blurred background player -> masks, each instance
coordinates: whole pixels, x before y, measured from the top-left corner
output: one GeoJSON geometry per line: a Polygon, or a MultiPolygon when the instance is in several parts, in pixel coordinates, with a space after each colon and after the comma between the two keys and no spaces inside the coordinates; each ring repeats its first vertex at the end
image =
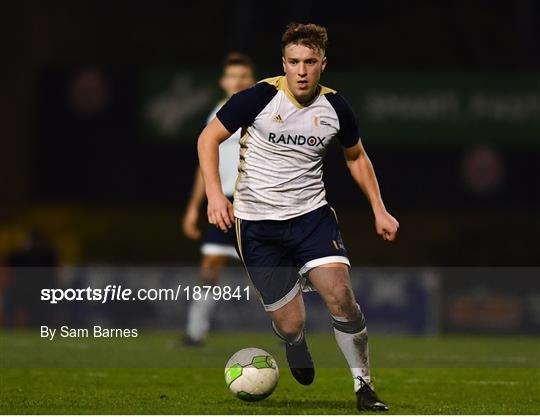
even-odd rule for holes
{"type": "MultiPolygon", "coordinates": [[[[238,259],[235,247],[235,233],[231,231],[225,233],[213,225],[208,225],[203,238],[201,248],[202,257],[200,267],[200,285],[215,285],[221,273],[229,258],[238,259]]],[[[255,82],[255,70],[253,62],[248,56],[238,53],[230,53],[226,58],[223,64],[223,73],[219,82],[221,89],[225,92],[225,96],[216,106],[207,118],[207,123],[211,121],[222,106],[232,95],[252,86],[255,82]]],[[[209,299],[193,300],[188,311],[188,318],[184,344],[194,346],[202,345],[210,327],[210,320],[216,301],[209,297],[209,299]]],[[[220,145],[219,152],[219,169],[222,187],[225,195],[232,201],[238,172],[240,128],[231,137],[220,145]]],[[[206,197],[203,179],[199,168],[197,168],[191,196],[188,202],[182,225],[184,234],[193,241],[201,238],[201,232],[198,227],[199,211],[206,197]]]]}

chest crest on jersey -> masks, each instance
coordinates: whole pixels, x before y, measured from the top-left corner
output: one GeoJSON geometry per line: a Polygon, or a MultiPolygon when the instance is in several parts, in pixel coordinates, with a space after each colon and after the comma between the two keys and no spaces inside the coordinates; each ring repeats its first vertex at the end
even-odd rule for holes
{"type": "Polygon", "coordinates": [[[323,118],[325,117],[318,116],[314,116],[313,119],[313,123],[315,127],[319,127],[323,126],[332,127],[332,124],[323,118]]]}

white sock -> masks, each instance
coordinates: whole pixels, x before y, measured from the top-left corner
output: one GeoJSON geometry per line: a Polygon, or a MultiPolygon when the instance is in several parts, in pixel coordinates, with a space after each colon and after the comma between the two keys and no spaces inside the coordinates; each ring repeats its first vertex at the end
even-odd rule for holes
{"type": "Polygon", "coordinates": [[[192,339],[196,341],[201,341],[205,339],[209,330],[211,317],[216,305],[216,301],[211,296],[206,299],[202,298],[199,300],[192,300],[188,310],[187,335],[192,339]]]}
{"type": "Polygon", "coordinates": [[[334,325],[334,331],[337,343],[349,365],[354,382],[354,388],[355,392],[362,387],[362,381],[357,377],[360,377],[367,383],[371,383],[369,364],[368,333],[362,315],[361,326],[356,322],[349,322],[345,319],[340,317],[333,317],[334,325]],[[354,333],[349,332],[355,328],[360,330],[354,333]],[[342,330],[347,328],[347,332],[342,330]]]}

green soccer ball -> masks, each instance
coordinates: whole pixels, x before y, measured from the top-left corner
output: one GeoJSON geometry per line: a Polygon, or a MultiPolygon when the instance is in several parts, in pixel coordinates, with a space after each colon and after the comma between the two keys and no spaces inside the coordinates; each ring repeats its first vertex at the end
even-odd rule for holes
{"type": "Polygon", "coordinates": [[[267,352],[261,349],[255,348],[246,348],[235,353],[229,360],[226,365],[225,372],[225,379],[227,386],[233,395],[242,400],[247,401],[258,401],[268,397],[273,392],[277,385],[279,377],[279,370],[275,359],[267,352]]]}

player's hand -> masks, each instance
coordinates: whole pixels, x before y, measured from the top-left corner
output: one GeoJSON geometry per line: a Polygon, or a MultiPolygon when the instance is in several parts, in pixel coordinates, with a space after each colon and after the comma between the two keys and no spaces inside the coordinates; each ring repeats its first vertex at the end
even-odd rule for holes
{"type": "Polygon", "coordinates": [[[395,240],[397,232],[399,228],[399,222],[391,215],[385,210],[376,214],[375,219],[375,225],[377,233],[386,241],[391,241],[395,240]]]}
{"type": "Polygon", "coordinates": [[[209,223],[214,225],[220,228],[223,232],[227,232],[233,225],[235,221],[234,215],[233,206],[229,200],[222,194],[218,194],[214,196],[208,196],[208,217],[209,223]]]}
{"type": "Polygon", "coordinates": [[[197,209],[193,207],[188,207],[182,221],[182,228],[184,233],[189,239],[196,240],[200,238],[201,234],[200,230],[197,226],[198,218],[199,214],[197,209]]]}

